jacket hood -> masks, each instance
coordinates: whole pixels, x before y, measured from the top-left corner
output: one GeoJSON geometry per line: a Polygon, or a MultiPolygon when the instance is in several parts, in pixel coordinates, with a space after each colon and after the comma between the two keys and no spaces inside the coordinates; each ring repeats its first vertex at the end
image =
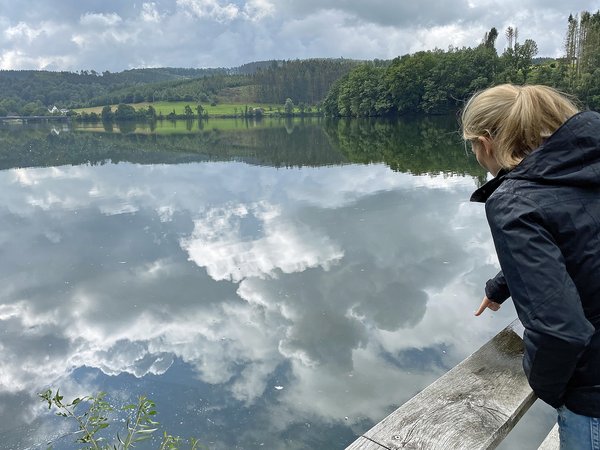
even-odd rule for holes
{"type": "Polygon", "coordinates": [[[600,114],[592,111],[585,111],[577,114],[570,118],[537,149],[525,158],[521,163],[508,173],[502,172],[496,177],[474,192],[470,200],[484,202],[505,179],[519,179],[548,184],[600,188],[600,114]]]}

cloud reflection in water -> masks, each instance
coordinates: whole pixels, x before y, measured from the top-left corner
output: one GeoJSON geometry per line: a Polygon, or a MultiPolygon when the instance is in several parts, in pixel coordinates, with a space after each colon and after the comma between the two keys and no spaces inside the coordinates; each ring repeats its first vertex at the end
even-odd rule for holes
{"type": "MultiPolygon", "coordinates": [[[[252,409],[264,429],[262,437],[288,432],[291,424],[311,421],[348,426],[380,418],[467,355],[510,320],[510,307],[497,314],[473,320],[471,313],[480,299],[484,280],[494,272],[496,265],[481,206],[466,203],[474,184],[471,178],[413,176],[393,172],[383,165],[353,166],[284,170],[233,163],[208,163],[171,166],[141,166],[129,164],[1,171],[0,243],[3,280],[0,290],[0,347],[4,356],[0,376],[0,434],[38,417],[41,411],[33,394],[48,384],[64,385],[67,396],[95,386],[70,379],[77,367],[96,368],[111,376],[130,374],[143,380],[165,375],[177,360],[185,363],[202,383],[220,388],[226,398],[252,409]],[[276,379],[283,387],[272,401],[276,379]]],[[[241,425],[241,440],[255,432],[241,425]]]]}

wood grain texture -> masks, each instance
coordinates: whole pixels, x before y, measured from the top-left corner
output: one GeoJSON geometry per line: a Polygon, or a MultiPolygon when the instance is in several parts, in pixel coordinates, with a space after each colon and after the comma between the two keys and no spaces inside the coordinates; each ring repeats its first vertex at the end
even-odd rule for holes
{"type": "MultiPolygon", "coordinates": [[[[426,450],[445,449],[465,449],[474,450],[495,448],[514,426],[535,400],[522,369],[523,342],[518,334],[520,325],[515,321],[473,354],[384,419],[362,436],[386,449],[421,449],[426,450]]],[[[348,449],[381,450],[377,447],[355,447],[353,443],[348,449]]]]}
{"type": "Polygon", "coordinates": [[[377,443],[362,436],[361,436],[350,445],[346,450],[390,450],[384,447],[377,443]]]}
{"type": "Polygon", "coordinates": [[[539,450],[559,450],[560,446],[558,428],[558,424],[556,424],[551,430],[547,436],[538,449],[539,450]]]}

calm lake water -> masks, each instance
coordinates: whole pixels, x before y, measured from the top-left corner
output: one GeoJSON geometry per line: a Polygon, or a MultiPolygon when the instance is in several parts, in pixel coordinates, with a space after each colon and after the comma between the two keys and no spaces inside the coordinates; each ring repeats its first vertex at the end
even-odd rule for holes
{"type": "MultiPolygon", "coordinates": [[[[45,449],[51,440],[55,449],[75,449],[72,423],[52,415],[36,395],[47,388],[60,389],[66,399],[106,391],[111,404],[124,405],[144,393],[157,403],[157,421],[171,434],[198,438],[207,449],[340,449],[482,345],[516,316],[510,302],[497,313],[476,318],[471,315],[482,297],[484,282],[499,270],[482,205],[468,203],[469,195],[486,177],[457,136],[455,117],[391,121],[216,121],[119,127],[52,125],[5,125],[0,127],[0,367],[0,449],[45,449]]],[[[553,412],[539,404],[526,417],[528,429],[514,432],[504,448],[535,449],[552,424],[553,412]]]]}

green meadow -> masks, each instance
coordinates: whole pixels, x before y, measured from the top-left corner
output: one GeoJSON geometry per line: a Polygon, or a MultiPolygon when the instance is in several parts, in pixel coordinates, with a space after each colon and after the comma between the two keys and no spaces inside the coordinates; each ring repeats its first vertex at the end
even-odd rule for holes
{"type": "MultiPolygon", "coordinates": [[[[251,108],[262,108],[264,115],[269,115],[278,111],[283,111],[283,105],[256,103],[220,103],[215,106],[208,104],[201,104],[204,109],[210,117],[219,117],[240,115],[244,112],[246,107],[251,108]]],[[[183,101],[172,102],[162,101],[160,102],[147,102],[131,104],[136,110],[153,106],[157,114],[162,114],[164,116],[174,111],[179,115],[183,115],[186,104],[191,107],[195,114],[197,114],[196,107],[198,103],[183,101]]],[[[78,113],[90,113],[94,112],[100,114],[104,106],[95,107],[75,109],[73,110],[78,113]]],[[[114,113],[116,109],[117,105],[110,105],[114,113]]],[[[300,112],[296,107],[294,112],[300,112]]]]}

